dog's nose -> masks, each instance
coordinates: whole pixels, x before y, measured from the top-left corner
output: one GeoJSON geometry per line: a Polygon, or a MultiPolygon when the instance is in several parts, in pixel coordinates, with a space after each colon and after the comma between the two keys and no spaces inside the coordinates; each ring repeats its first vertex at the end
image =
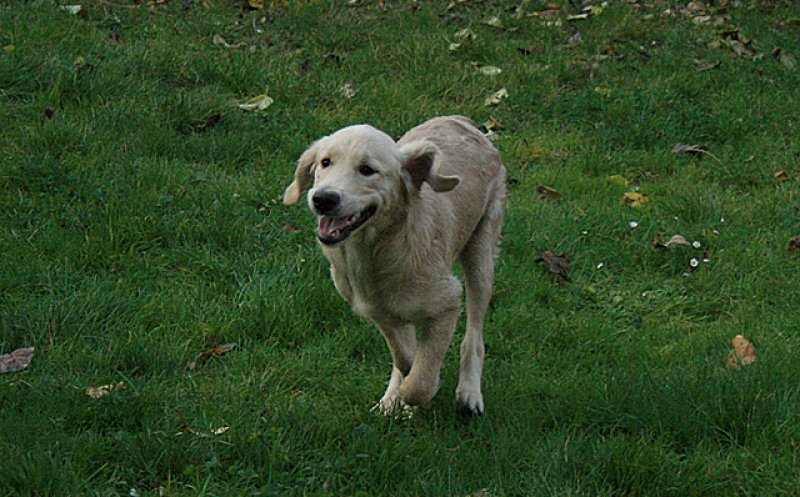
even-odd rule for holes
{"type": "Polygon", "coordinates": [[[326,214],[338,209],[340,202],[340,196],[338,193],[325,191],[320,191],[313,194],[312,201],[316,211],[321,214],[326,214]]]}

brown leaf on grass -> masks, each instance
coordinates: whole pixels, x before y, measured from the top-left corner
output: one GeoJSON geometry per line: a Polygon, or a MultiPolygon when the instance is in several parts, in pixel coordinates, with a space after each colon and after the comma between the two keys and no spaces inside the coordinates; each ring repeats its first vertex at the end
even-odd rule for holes
{"type": "Polygon", "coordinates": [[[681,144],[677,144],[671,149],[672,153],[700,154],[705,153],[707,147],[704,145],[695,145],[681,144]]]}
{"type": "Polygon", "coordinates": [[[555,189],[544,185],[537,186],[537,190],[539,194],[540,199],[554,201],[559,199],[562,197],[562,193],[555,189]]]}
{"type": "Polygon", "coordinates": [[[664,243],[665,248],[671,245],[680,245],[691,246],[691,243],[686,240],[682,235],[676,234],[671,237],[668,241],[664,243]]]}
{"type": "Polygon", "coordinates": [[[626,192],[624,195],[624,200],[627,205],[631,207],[636,208],[643,206],[648,200],[647,195],[640,192],[626,192]]]}
{"type": "Polygon", "coordinates": [[[788,173],[784,170],[781,170],[774,173],[774,176],[777,180],[782,181],[786,181],[790,179],[790,177],[788,173]]]}
{"type": "Polygon", "coordinates": [[[727,367],[735,369],[739,369],[740,367],[749,365],[756,361],[755,349],[751,342],[741,335],[736,336],[728,341],[735,347],[729,353],[727,357],[727,367]]]}
{"type": "Polygon", "coordinates": [[[100,398],[116,390],[127,390],[123,382],[119,382],[115,384],[110,384],[94,387],[96,386],[87,386],[85,390],[86,395],[94,399],[100,398]]]}
{"type": "Polygon", "coordinates": [[[199,365],[206,361],[209,357],[214,356],[219,356],[223,355],[232,350],[236,347],[236,343],[226,343],[213,348],[207,351],[196,356],[194,360],[188,365],[188,369],[193,370],[199,365]]]}
{"type": "Polygon", "coordinates": [[[32,359],[34,347],[27,348],[22,348],[6,354],[0,355],[0,373],[16,372],[24,369],[28,367],[32,359]]]}
{"type": "Polygon", "coordinates": [[[703,72],[718,69],[721,67],[722,62],[708,63],[696,60],[697,66],[696,70],[699,72],[703,72]]]}
{"type": "Polygon", "coordinates": [[[557,255],[550,251],[539,252],[540,257],[535,262],[543,262],[549,271],[558,274],[568,281],[571,281],[567,273],[572,269],[569,262],[564,253],[557,255]]]}
{"type": "Polygon", "coordinates": [[[800,250],[800,235],[790,240],[787,249],[791,251],[798,250],[800,250]]]}
{"type": "Polygon", "coordinates": [[[679,234],[674,235],[665,242],[661,242],[661,240],[665,235],[667,233],[660,233],[653,239],[652,243],[655,248],[667,248],[671,245],[679,245],[690,246],[692,245],[686,238],[679,234]]]}
{"type": "Polygon", "coordinates": [[[48,107],[44,110],[43,114],[46,119],[52,119],[54,116],[55,112],[52,108],[48,107]]]}
{"type": "Polygon", "coordinates": [[[543,19],[549,19],[557,17],[564,12],[560,9],[549,9],[547,10],[539,11],[535,13],[535,17],[536,16],[543,19]]]}

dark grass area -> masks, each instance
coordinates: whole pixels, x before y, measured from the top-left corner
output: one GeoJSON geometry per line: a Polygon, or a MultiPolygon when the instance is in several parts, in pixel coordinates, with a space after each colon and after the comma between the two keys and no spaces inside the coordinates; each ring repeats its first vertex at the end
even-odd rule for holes
{"type": "MultiPolygon", "coordinates": [[[[567,22],[580,8],[562,1],[565,12],[550,18],[516,16],[520,2],[392,2],[269,2],[263,11],[225,1],[110,2],[86,1],[76,16],[50,1],[0,3],[0,353],[35,345],[36,354],[29,370],[0,376],[0,495],[429,495],[788,496],[800,493],[800,427],[798,374],[800,262],[786,244],[800,233],[800,65],[800,10],[794,1],[716,1],[703,13],[724,16],[719,27],[686,12],[687,2],[610,2],[598,15],[567,22]],[[382,393],[391,360],[378,331],[354,316],[336,293],[314,240],[312,216],[303,208],[278,204],[298,156],[312,140],[348,123],[368,122],[394,135],[438,114],[464,114],[480,124],[491,116],[504,125],[495,138],[512,179],[493,309],[488,317],[483,419],[459,419],[453,399],[459,359],[453,350],[447,358],[443,388],[431,407],[409,420],[384,419],[368,410],[382,393]],[[746,335],[756,345],[757,362],[738,370],[726,368],[730,337],[746,335]],[[572,263],[571,284],[534,262],[543,249],[566,254],[572,263]],[[188,371],[187,363],[209,347],[233,341],[237,349],[188,371]],[[651,242],[658,233],[681,234],[702,246],[655,249],[651,242]],[[248,114],[233,104],[266,91],[275,101],[267,110],[248,114]],[[93,400],[84,388],[119,382],[127,388],[93,400]],[[478,37],[468,46],[450,52],[457,31],[469,27],[478,37]],[[710,155],[672,154],[676,143],[705,144],[710,155]],[[622,194],[639,189],[650,200],[638,210],[625,205],[622,194]],[[557,202],[539,200],[537,185],[548,185],[564,194],[557,202]],[[510,95],[498,106],[484,107],[485,97],[504,86],[510,95]],[[735,37],[753,40],[739,56],[727,45],[735,37]],[[501,67],[495,78],[480,74],[475,64],[501,67]],[[488,16],[498,16],[505,30],[484,25],[488,16]],[[349,82],[357,91],[350,99],[340,89],[349,82]],[[628,187],[609,181],[611,174],[627,178],[628,187]],[[709,259],[692,270],[689,259],[709,259]]],[[[531,13],[555,6],[529,0],[522,5],[531,13]]]]}

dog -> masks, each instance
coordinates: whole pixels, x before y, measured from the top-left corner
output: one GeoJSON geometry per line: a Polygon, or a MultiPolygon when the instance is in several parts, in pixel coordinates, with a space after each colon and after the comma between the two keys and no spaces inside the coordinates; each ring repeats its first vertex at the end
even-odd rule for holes
{"type": "Polygon", "coordinates": [[[427,406],[439,390],[441,368],[461,311],[462,285],[452,272],[453,265],[460,260],[466,285],[467,327],[461,347],[460,374],[455,396],[465,414],[482,415],[485,409],[480,385],[484,359],[483,327],[492,291],[494,269],[505,206],[505,168],[495,147],[467,118],[460,116],[436,117],[412,129],[396,142],[389,135],[369,125],[348,126],[314,142],[299,158],[292,183],[285,190],[283,200],[286,205],[296,204],[313,179],[307,198],[309,208],[317,217],[317,237],[323,253],[331,265],[331,275],[336,289],[357,314],[376,323],[390,348],[393,365],[386,392],[375,406],[388,416],[410,406],[427,406]]]}

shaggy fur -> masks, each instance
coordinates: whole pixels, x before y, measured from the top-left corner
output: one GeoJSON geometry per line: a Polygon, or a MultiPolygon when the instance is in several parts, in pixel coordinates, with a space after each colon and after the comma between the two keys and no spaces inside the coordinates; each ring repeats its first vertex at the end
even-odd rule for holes
{"type": "Polygon", "coordinates": [[[461,310],[462,285],[451,271],[456,260],[462,262],[467,296],[467,331],[461,346],[460,378],[456,393],[457,400],[468,413],[483,414],[484,408],[480,385],[484,356],[483,333],[484,316],[491,296],[495,260],[505,204],[505,169],[495,148],[465,117],[436,117],[407,132],[396,144],[387,134],[367,125],[349,126],[313,143],[300,157],[293,181],[285,191],[284,204],[296,204],[309,183],[314,182],[307,196],[310,209],[318,216],[318,236],[323,253],[331,263],[331,274],[336,288],[357,313],[378,325],[392,353],[393,365],[388,387],[377,405],[387,415],[404,405],[427,405],[439,389],[441,368],[461,310]]]}

